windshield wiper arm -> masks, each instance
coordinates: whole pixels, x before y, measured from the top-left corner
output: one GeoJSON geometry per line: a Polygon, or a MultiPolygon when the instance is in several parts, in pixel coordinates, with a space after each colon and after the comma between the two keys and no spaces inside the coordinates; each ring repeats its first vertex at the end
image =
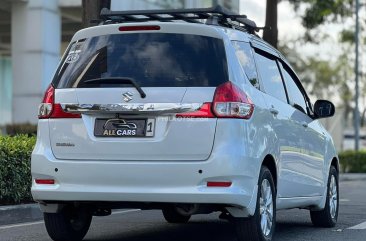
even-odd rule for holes
{"type": "Polygon", "coordinates": [[[83,82],[85,84],[93,84],[97,83],[104,84],[130,84],[134,86],[140,94],[141,98],[145,98],[146,96],[146,94],[142,89],[136,82],[133,78],[123,77],[104,77],[100,78],[90,79],[83,82]]]}

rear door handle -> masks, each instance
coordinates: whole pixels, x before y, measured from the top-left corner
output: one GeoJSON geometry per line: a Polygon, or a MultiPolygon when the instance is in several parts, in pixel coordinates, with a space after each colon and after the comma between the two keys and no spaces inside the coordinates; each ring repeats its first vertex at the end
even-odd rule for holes
{"type": "Polygon", "coordinates": [[[308,125],[305,121],[301,123],[302,126],[306,128],[308,127],[308,125]]]}
{"type": "Polygon", "coordinates": [[[270,108],[270,112],[275,115],[278,115],[279,113],[279,111],[274,108],[270,108]]]}

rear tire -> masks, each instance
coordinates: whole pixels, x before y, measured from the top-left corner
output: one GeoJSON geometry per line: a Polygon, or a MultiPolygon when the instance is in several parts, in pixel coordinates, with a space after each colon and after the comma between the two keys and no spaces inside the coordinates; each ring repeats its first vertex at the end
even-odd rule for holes
{"type": "Polygon", "coordinates": [[[66,207],[59,213],[44,213],[44,218],[46,229],[50,237],[55,241],[78,241],[82,240],[88,231],[91,223],[92,217],[91,213],[90,213],[85,210],[77,209],[66,207]]]}
{"type": "Polygon", "coordinates": [[[338,173],[334,166],[331,166],[330,168],[327,186],[327,194],[325,208],[320,211],[310,211],[311,220],[314,226],[319,227],[325,227],[330,228],[335,226],[337,222],[339,206],[339,188],[338,173]]]}
{"type": "Polygon", "coordinates": [[[239,241],[271,241],[275,230],[276,216],[276,194],[275,187],[272,175],[268,168],[264,166],[261,169],[258,184],[257,204],[254,216],[246,218],[235,218],[235,224],[237,233],[237,237],[239,241]]]}
{"type": "Polygon", "coordinates": [[[179,213],[178,213],[174,207],[167,207],[167,208],[162,209],[163,215],[165,219],[168,223],[187,223],[189,220],[191,216],[192,215],[188,215],[186,216],[179,213]]]}

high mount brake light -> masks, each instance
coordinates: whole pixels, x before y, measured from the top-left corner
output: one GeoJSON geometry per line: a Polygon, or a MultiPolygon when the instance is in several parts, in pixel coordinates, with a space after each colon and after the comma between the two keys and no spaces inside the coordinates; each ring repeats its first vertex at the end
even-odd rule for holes
{"type": "Polygon", "coordinates": [[[73,114],[65,112],[63,110],[60,104],[56,103],[54,103],[55,90],[53,86],[51,84],[46,91],[42,102],[39,107],[38,114],[38,118],[41,119],[65,118],[81,118],[81,114],[73,114]]]}
{"type": "Polygon", "coordinates": [[[119,31],[147,31],[160,30],[160,26],[156,25],[149,25],[145,26],[123,26],[119,27],[119,31]]]}
{"type": "Polygon", "coordinates": [[[214,98],[212,103],[208,102],[203,104],[199,110],[193,112],[178,114],[177,113],[176,117],[189,118],[231,118],[248,119],[251,117],[254,110],[254,105],[247,95],[238,87],[234,84],[229,81],[222,84],[216,88],[214,98]]]}

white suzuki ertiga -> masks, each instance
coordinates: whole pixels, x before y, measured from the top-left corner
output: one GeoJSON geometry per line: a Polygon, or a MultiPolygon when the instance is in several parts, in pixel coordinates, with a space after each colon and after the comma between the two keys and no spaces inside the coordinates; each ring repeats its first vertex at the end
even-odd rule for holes
{"type": "Polygon", "coordinates": [[[271,240],[275,230],[276,210],[294,208],[309,209],[314,226],[332,227],[336,224],[339,204],[338,175],[338,157],[331,137],[317,119],[334,115],[334,104],[320,99],[312,105],[296,74],[283,56],[254,33],[258,29],[252,21],[219,7],[210,9],[170,10],[123,12],[102,11],[102,23],[98,26],[81,30],[75,34],[40,105],[37,143],[32,155],[32,194],[44,213],[45,225],[51,238],[58,241],[82,240],[89,228],[93,216],[110,215],[112,209],[128,208],[149,209],[161,209],[166,220],[172,223],[187,223],[192,215],[219,211],[236,226],[239,240],[271,240]]]}

